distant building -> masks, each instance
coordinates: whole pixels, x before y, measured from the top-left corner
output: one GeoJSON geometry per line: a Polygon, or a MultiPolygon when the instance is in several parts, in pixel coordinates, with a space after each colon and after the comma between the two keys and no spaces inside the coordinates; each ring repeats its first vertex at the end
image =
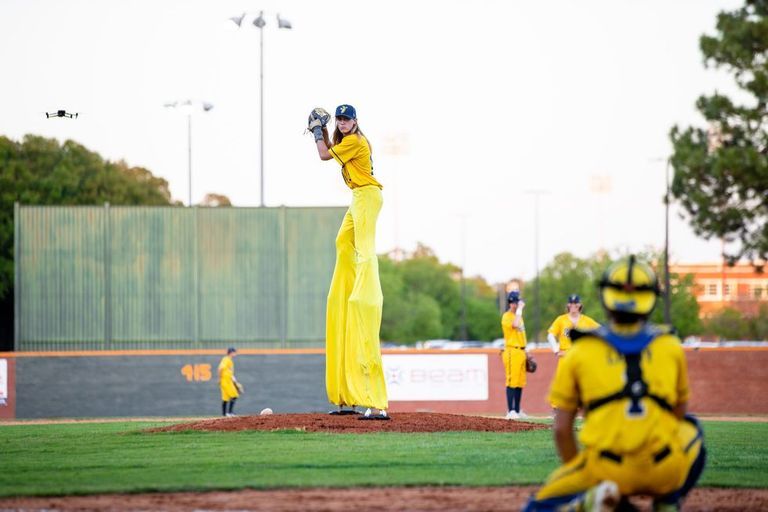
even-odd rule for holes
{"type": "Polygon", "coordinates": [[[710,264],[684,264],[670,265],[670,273],[682,276],[689,274],[693,275],[695,285],[694,293],[700,308],[699,318],[706,318],[725,308],[731,308],[739,311],[746,316],[756,316],[761,304],[768,304],[768,271],[759,274],[751,263],[739,263],[732,267],[724,263],[712,263],[710,264]]]}

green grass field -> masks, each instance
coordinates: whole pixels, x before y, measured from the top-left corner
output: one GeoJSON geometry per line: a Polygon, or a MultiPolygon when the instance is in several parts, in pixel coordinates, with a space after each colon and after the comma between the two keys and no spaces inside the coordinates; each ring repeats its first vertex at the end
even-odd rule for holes
{"type": "MultiPolygon", "coordinates": [[[[306,433],[296,431],[221,433],[196,432],[149,434],[140,431],[158,423],[86,423],[55,425],[0,426],[0,496],[89,494],[93,493],[233,489],[245,488],[428,485],[503,485],[540,483],[557,464],[550,431],[542,431],[517,434],[469,433],[359,435],[306,433]]],[[[700,485],[724,487],[768,487],[768,423],[705,422],[709,459],[700,485]]]]}

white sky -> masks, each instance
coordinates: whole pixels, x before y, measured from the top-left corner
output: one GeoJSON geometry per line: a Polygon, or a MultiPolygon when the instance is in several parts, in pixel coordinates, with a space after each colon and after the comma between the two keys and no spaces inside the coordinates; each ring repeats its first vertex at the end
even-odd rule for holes
{"type": "MultiPolygon", "coordinates": [[[[375,174],[384,185],[385,204],[378,225],[377,250],[382,253],[398,245],[410,251],[419,241],[433,248],[441,260],[467,264],[467,272],[497,282],[514,276],[531,277],[535,271],[534,197],[525,191],[546,190],[540,201],[539,267],[564,250],[586,257],[599,249],[662,247],[664,231],[664,159],[671,153],[668,132],[673,125],[704,124],[693,105],[700,94],[735,90],[729,75],[704,68],[697,41],[703,33],[713,34],[717,12],[742,6],[736,0],[428,1],[346,1],[134,0],[130,1],[0,0],[0,134],[17,139],[28,133],[76,141],[107,158],[145,167],[169,181],[174,198],[187,201],[187,122],[183,111],[163,108],[163,103],[190,98],[214,103],[213,111],[193,113],[193,202],[210,192],[227,195],[237,207],[259,204],[259,32],[248,19],[240,31],[226,18],[263,9],[292,21],[294,30],[278,30],[273,15],[264,31],[265,103],[265,205],[347,205],[351,197],[334,162],[320,162],[311,136],[302,134],[309,111],[317,105],[331,110],[339,103],[352,103],[374,149],[375,174]],[[80,119],[46,119],[43,112],[61,109],[80,113],[80,119]],[[595,193],[594,180],[609,183],[609,192],[595,193]]],[[[700,241],[673,208],[670,239],[673,262],[718,261],[721,243],[700,241]]]]}

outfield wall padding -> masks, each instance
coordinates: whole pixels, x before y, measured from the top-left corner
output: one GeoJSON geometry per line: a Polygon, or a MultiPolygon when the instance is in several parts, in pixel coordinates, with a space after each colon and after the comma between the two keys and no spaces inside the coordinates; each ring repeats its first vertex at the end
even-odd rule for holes
{"type": "MultiPolygon", "coordinates": [[[[217,416],[222,412],[216,370],[222,355],[218,350],[201,351],[105,352],[51,354],[45,353],[0,353],[0,360],[6,360],[9,371],[6,377],[9,395],[5,405],[0,404],[0,419],[177,416],[217,416]]],[[[238,414],[256,414],[266,406],[278,413],[323,412],[330,410],[325,391],[325,356],[321,350],[244,350],[235,360],[237,378],[247,389],[235,407],[238,414]]],[[[723,415],[768,415],[768,397],[765,392],[768,373],[768,349],[763,348],[686,350],[692,394],[689,410],[696,414],[723,415]]],[[[390,402],[390,412],[428,411],[457,413],[502,414],[506,411],[502,362],[498,350],[428,351],[398,351],[384,353],[428,358],[432,356],[479,354],[487,356],[487,398],[483,400],[401,400],[390,402]]],[[[538,350],[534,354],[538,362],[538,372],[529,375],[522,401],[524,411],[535,414],[552,413],[545,396],[555,369],[556,357],[550,351],[538,350]]],[[[390,366],[387,379],[400,379],[390,366]]],[[[443,383],[452,375],[439,375],[443,383]]]]}

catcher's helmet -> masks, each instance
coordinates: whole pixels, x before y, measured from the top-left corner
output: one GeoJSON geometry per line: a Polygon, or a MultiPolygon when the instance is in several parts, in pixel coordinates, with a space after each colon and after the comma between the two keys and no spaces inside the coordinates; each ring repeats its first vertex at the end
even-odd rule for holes
{"type": "Polygon", "coordinates": [[[507,299],[508,299],[508,303],[515,303],[515,304],[520,302],[520,292],[515,290],[516,291],[513,291],[509,292],[507,299]]]}
{"type": "Polygon", "coordinates": [[[599,282],[600,295],[602,304],[608,312],[613,314],[614,318],[620,321],[624,320],[628,322],[636,321],[649,315],[655,307],[659,293],[659,285],[655,274],[649,265],[643,262],[637,261],[634,255],[630,255],[627,259],[616,262],[607,269],[599,282]]]}

